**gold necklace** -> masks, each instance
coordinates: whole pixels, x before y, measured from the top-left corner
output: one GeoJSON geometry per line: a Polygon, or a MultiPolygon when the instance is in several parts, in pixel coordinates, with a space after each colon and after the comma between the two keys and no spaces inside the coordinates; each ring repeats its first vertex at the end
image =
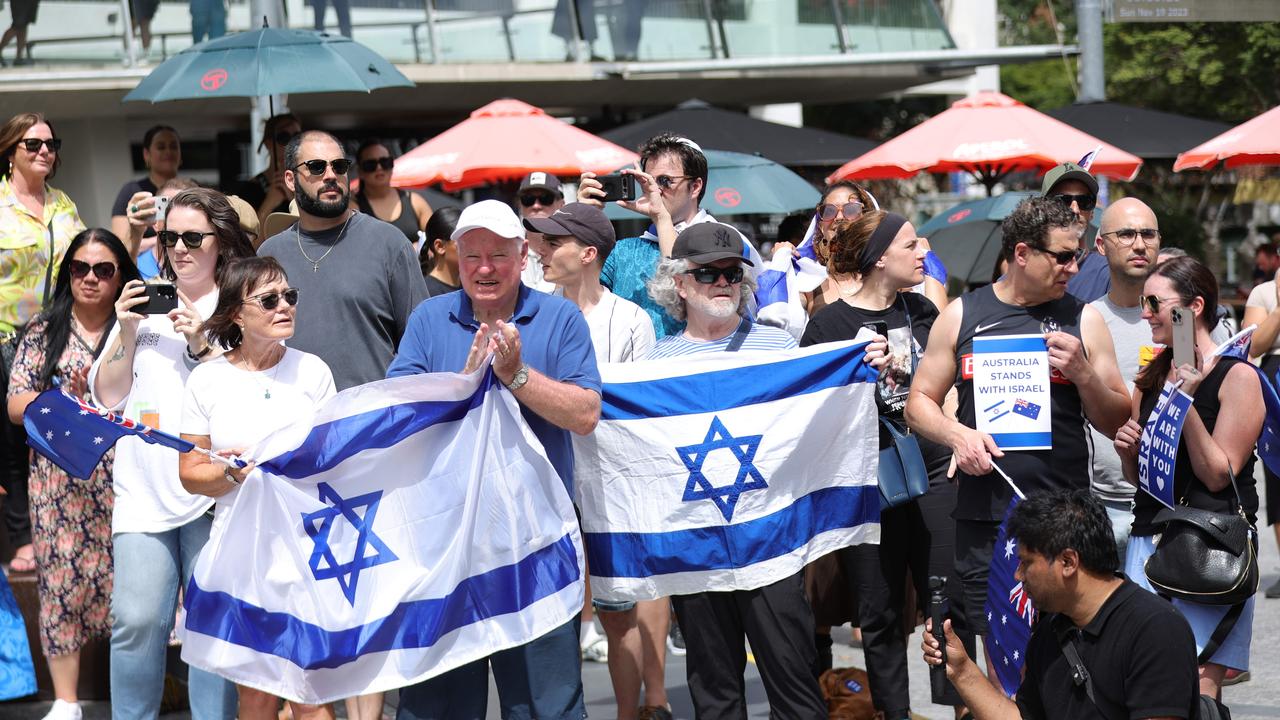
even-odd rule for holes
{"type": "Polygon", "coordinates": [[[300,220],[295,226],[295,233],[298,247],[300,252],[304,258],[313,265],[313,272],[318,272],[318,266],[336,247],[342,238],[346,228],[351,218],[355,214],[350,211],[347,218],[344,222],[333,244],[320,258],[313,260],[308,256],[302,246],[300,232],[300,220]]]}

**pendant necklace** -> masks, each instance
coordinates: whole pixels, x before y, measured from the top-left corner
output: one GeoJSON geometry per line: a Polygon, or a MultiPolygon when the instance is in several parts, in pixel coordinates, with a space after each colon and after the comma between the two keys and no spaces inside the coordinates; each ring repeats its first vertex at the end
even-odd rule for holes
{"type": "Polygon", "coordinates": [[[321,256],[317,259],[313,260],[308,256],[302,246],[300,231],[300,220],[295,226],[295,234],[299,250],[306,261],[310,262],[313,266],[313,272],[318,272],[319,265],[336,247],[342,238],[346,228],[350,220],[354,213],[350,212],[343,224],[332,246],[321,256]]]}
{"type": "MultiPolygon", "coordinates": [[[[245,364],[245,369],[259,386],[264,389],[263,398],[267,400],[271,399],[271,392],[279,367],[283,360],[283,352],[280,358],[272,368],[269,381],[264,386],[257,376],[257,374],[265,372],[261,370],[250,370],[247,355],[241,347],[241,361],[245,364]]],[[[271,354],[269,350],[268,357],[271,354]]]]}

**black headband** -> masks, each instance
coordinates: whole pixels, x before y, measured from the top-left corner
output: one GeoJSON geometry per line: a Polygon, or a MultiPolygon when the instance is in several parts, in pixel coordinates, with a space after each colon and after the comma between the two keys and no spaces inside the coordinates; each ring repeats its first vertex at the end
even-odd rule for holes
{"type": "Polygon", "coordinates": [[[859,274],[866,275],[882,257],[889,247],[899,230],[908,222],[906,218],[898,214],[889,212],[873,232],[859,256],[859,274]]]}

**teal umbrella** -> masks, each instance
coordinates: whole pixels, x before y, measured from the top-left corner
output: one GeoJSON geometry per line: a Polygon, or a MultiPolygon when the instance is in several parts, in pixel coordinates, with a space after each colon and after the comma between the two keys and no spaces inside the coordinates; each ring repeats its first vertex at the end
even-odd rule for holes
{"type": "MultiPolygon", "coordinates": [[[[705,150],[708,163],[708,185],[701,206],[715,216],[762,214],[787,214],[797,210],[815,208],[820,198],[820,193],[802,177],[778,163],[763,157],[728,151],[705,150]]],[[[606,215],[614,220],[634,219],[640,216],[611,203],[606,208],[606,215]]]]}
{"type": "Polygon", "coordinates": [[[258,30],[226,36],[194,45],[159,65],[125,97],[123,101],[163,101],[228,97],[257,97],[284,94],[327,92],[368,92],[381,88],[414,85],[394,65],[370,49],[347,38],[313,31],[264,27],[258,30]]]}

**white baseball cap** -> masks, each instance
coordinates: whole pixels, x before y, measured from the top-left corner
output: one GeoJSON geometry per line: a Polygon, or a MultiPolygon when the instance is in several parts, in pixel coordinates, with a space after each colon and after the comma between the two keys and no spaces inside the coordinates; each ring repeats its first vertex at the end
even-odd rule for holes
{"type": "Polygon", "coordinates": [[[491,199],[474,203],[461,211],[455,230],[451,233],[451,240],[456,241],[465,233],[477,229],[486,229],[502,237],[524,239],[526,235],[525,228],[511,207],[500,201],[491,199]]]}

